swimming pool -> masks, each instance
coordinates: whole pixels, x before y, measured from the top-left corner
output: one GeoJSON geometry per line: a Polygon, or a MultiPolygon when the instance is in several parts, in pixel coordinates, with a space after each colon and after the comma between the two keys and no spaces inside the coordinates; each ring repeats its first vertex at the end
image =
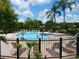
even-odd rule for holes
{"type": "Polygon", "coordinates": [[[17,33],[16,37],[19,38],[23,37],[24,39],[29,40],[39,40],[40,37],[42,40],[51,40],[52,36],[51,38],[51,35],[43,34],[41,34],[37,32],[26,32],[18,34],[17,33]]]}

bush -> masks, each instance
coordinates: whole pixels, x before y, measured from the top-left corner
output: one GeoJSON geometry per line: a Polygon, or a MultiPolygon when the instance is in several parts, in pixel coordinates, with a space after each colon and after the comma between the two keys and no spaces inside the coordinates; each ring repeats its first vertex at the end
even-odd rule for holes
{"type": "Polygon", "coordinates": [[[34,54],[35,58],[36,59],[42,59],[42,54],[38,52],[37,52],[34,54]]]}
{"type": "Polygon", "coordinates": [[[16,43],[15,46],[16,49],[17,47],[20,48],[22,47],[22,45],[18,43],[16,43]]]}

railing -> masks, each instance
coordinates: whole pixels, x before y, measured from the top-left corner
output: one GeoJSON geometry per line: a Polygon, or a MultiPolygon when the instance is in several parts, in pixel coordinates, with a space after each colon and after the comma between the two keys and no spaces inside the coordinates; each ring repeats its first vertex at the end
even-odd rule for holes
{"type": "MultiPolygon", "coordinates": [[[[76,58],[76,56],[79,56],[79,38],[78,36],[76,41],[76,39],[64,39],[60,38],[59,40],[51,40],[53,39],[49,40],[41,40],[43,39],[35,40],[35,41],[39,43],[39,44],[33,47],[31,51],[31,56],[30,54],[31,58],[32,59],[34,59],[34,54],[33,56],[34,51],[38,50],[38,51],[42,53],[42,55],[43,59],[48,59],[55,58],[53,59],[60,58],[58,59],[71,58],[76,58]],[[75,43],[73,44],[76,44],[76,47],[72,47],[72,49],[70,49],[69,44],[71,45],[69,42],[71,41],[72,44],[74,40],[75,43]],[[68,47],[65,46],[68,45],[68,47]],[[55,42],[55,46],[54,44],[55,42]]],[[[20,58],[25,59],[26,58],[27,59],[28,55],[27,57],[28,51],[28,47],[25,46],[27,46],[25,42],[27,42],[27,40],[21,40],[17,38],[17,40],[7,40],[8,44],[6,44],[2,42],[1,41],[0,50],[1,48],[0,52],[1,51],[0,55],[0,59],[2,58],[13,59],[22,59],[20,58]],[[13,43],[18,43],[22,44],[25,48],[23,50],[21,49],[23,51],[19,51],[21,50],[17,47],[17,49],[14,48],[12,44],[13,43]]]]}

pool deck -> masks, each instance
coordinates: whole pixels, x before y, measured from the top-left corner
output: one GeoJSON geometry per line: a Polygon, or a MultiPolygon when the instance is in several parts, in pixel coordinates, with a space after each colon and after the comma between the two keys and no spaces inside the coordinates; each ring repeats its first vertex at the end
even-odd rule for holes
{"type": "MultiPolygon", "coordinates": [[[[1,54],[2,56],[12,56],[12,57],[17,57],[12,55],[14,52],[16,52],[16,49],[12,46],[11,42],[13,42],[13,41],[8,41],[8,44],[6,44],[2,42],[1,44],[1,54]]],[[[53,55],[47,51],[46,49],[49,48],[51,49],[52,46],[53,46],[54,41],[43,41],[41,42],[42,45],[41,45],[41,51],[44,58],[46,55],[47,57],[55,57],[55,56],[58,56],[54,52],[53,55]]],[[[21,33],[21,32],[17,32],[17,33],[8,33],[6,37],[7,37],[7,39],[9,39],[9,40],[16,40],[16,34],[21,33]]],[[[21,55],[20,57],[27,57],[27,55],[28,53],[27,52],[28,52],[28,48],[26,47],[27,49],[21,55]]],[[[63,56],[68,55],[69,53],[67,53],[63,51],[63,56]]],[[[19,43],[22,44],[23,46],[25,46],[25,42],[22,41],[19,43]]],[[[33,56],[33,47],[31,52],[31,56],[33,56]]],[[[58,49],[54,50],[59,53],[58,49]]],[[[59,58],[55,58],[55,59],[59,59],[59,58]]],[[[62,45],[65,46],[65,44],[62,45]]],[[[52,59],[52,58],[49,58],[49,59],[52,59]]],[[[12,59],[11,57],[10,59],[12,59]]],[[[74,53],[75,54],[75,53],[74,53]]],[[[9,59],[9,58],[8,59],[9,59]]],[[[14,59],[14,58],[13,58],[14,59]]],[[[54,58],[53,58],[54,59],[54,58]]]]}

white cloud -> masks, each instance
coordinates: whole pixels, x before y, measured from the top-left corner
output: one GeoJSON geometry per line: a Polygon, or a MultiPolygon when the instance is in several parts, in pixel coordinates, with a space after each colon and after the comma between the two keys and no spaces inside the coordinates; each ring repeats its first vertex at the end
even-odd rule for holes
{"type": "Polygon", "coordinates": [[[70,7],[75,8],[76,8],[76,5],[74,4],[70,7]]]}
{"type": "Polygon", "coordinates": [[[56,17],[57,24],[58,23],[63,22],[63,16],[58,16],[60,17],[56,17]]]}
{"type": "Polygon", "coordinates": [[[13,7],[15,11],[15,13],[16,13],[25,17],[32,17],[33,15],[33,14],[30,9],[30,5],[29,7],[30,3],[24,0],[11,0],[12,5],[14,5],[14,7],[13,7]],[[18,8],[18,9],[15,7],[16,5],[18,8]]]}
{"type": "MultiPolygon", "coordinates": [[[[74,14],[73,13],[72,18],[67,18],[67,15],[65,21],[68,22],[73,22],[71,23],[78,22],[79,22],[79,15],[74,14]]],[[[59,23],[64,21],[63,18],[63,16],[60,16],[56,18],[56,21],[59,23]]],[[[70,16],[71,16],[71,14],[67,14],[70,16]]]]}
{"type": "Polygon", "coordinates": [[[24,19],[19,18],[21,19],[17,20],[20,22],[24,22],[24,19]]]}
{"type": "Polygon", "coordinates": [[[66,13],[72,12],[79,11],[79,2],[77,2],[77,3],[72,5],[71,8],[72,6],[72,10],[70,12],[69,8],[66,9],[66,13]]]}
{"type": "Polygon", "coordinates": [[[79,2],[75,3],[77,4],[72,5],[72,9],[73,7],[72,11],[75,12],[73,11],[78,11],[79,9],[79,2]]]}
{"type": "MultiPolygon", "coordinates": [[[[33,15],[33,14],[30,10],[30,4],[32,4],[33,6],[33,4],[37,5],[38,4],[42,4],[50,2],[52,0],[26,0],[28,1],[22,0],[11,0],[11,2],[15,9],[15,13],[19,14],[20,15],[28,17],[32,17],[33,15]],[[16,9],[17,6],[19,8],[17,9],[16,9]],[[16,6],[16,7],[15,7],[15,6],[16,6]]],[[[48,9],[45,9],[43,15],[44,15],[47,10],[48,9]]]]}
{"type": "Polygon", "coordinates": [[[41,16],[46,16],[46,12],[50,10],[47,9],[42,10],[39,14],[41,16]]]}
{"type": "Polygon", "coordinates": [[[65,16],[72,17],[72,14],[70,13],[65,16]]]}
{"type": "Polygon", "coordinates": [[[21,11],[16,9],[15,12],[17,14],[21,15],[25,17],[33,17],[34,16],[32,12],[29,10],[21,11]]]}
{"type": "Polygon", "coordinates": [[[53,0],[25,0],[27,1],[23,0],[11,0],[12,4],[18,6],[22,6],[22,4],[24,8],[26,5],[26,7],[31,4],[33,5],[42,4],[49,3],[53,0]]]}
{"type": "Polygon", "coordinates": [[[71,11],[68,9],[66,9],[66,12],[69,13],[71,11]]]}
{"type": "MultiPolygon", "coordinates": [[[[33,17],[34,15],[30,9],[30,5],[35,5],[42,4],[49,3],[53,0],[11,0],[11,2],[15,11],[15,13],[19,14],[21,17],[21,15],[25,17],[33,17]]],[[[41,19],[43,15],[44,19],[46,19],[45,15],[46,11],[47,11],[49,10],[45,9],[44,10],[40,12],[40,17],[41,19]]]]}
{"type": "Polygon", "coordinates": [[[33,13],[29,10],[22,12],[22,15],[29,17],[33,17],[33,13]]]}
{"type": "Polygon", "coordinates": [[[20,10],[15,9],[15,11],[14,9],[15,13],[20,15],[21,14],[20,10]]]}
{"type": "Polygon", "coordinates": [[[77,15],[73,15],[74,18],[79,17],[77,15]]]}
{"type": "Polygon", "coordinates": [[[73,19],[67,22],[73,22],[71,23],[78,22],[79,22],[79,19],[73,19]]]}
{"type": "Polygon", "coordinates": [[[49,3],[53,0],[30,0],[30,3],[33,5],[42,4],[49,3]]]}
{"type": "Polygon", "coordinates": [[[29,4],[31,3],[27,2],[23,1],[25,0],[11,0],[12,5],[16,6],[20,9],[29,9],[29,4]]]}
{"type": "Polygon", "coordinates": [[[25,10],[24,9],[26,10],[30,8],[29,5],[31,4],[28,2],[24,2],[26,1],[21,0],[21,6],[20,4],[19,9],[23,10],[21,9],[25,10]]]}
{"type": "Polygon", "coordinates": [[[72,22],[79,22],[79,17],[74,17],[76,18],[73,18],[72,22]]]}
{"type": "Polygon", "coordinates": [[[11,0],[11,3],[14,5],[20,5],[21,4],[20,0],[11,0]]]}

